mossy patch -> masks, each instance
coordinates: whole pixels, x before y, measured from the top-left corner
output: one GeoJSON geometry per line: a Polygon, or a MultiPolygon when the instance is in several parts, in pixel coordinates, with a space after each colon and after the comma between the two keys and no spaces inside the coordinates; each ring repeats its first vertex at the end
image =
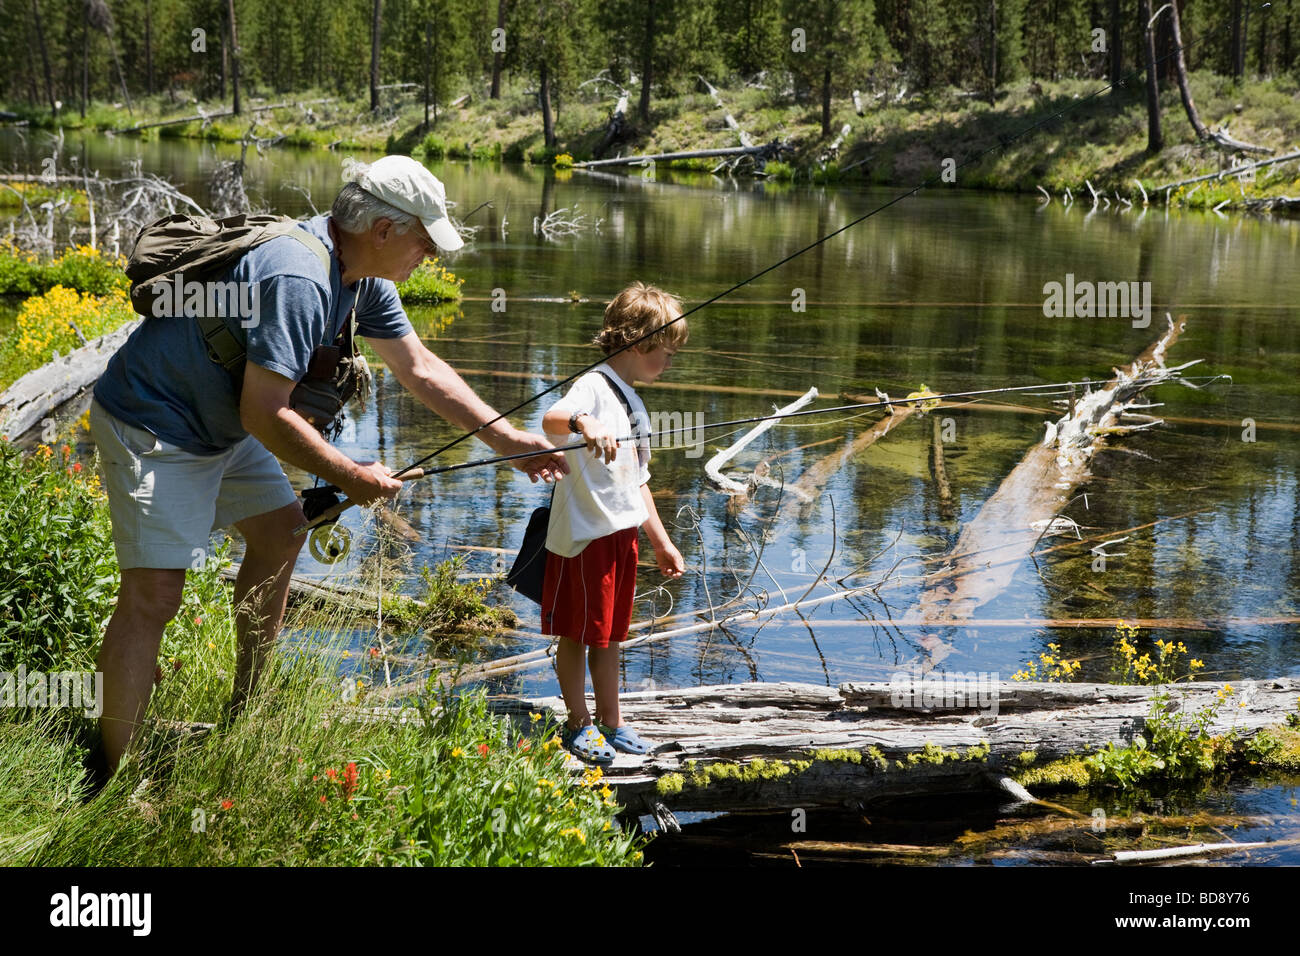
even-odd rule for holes
{"type": "MultiPolygon", "coordinates": [[[[1060,758],[1035,767],[1026,767],[1011,773],[1012,778],[1023,786],[1070,787],[1080,789],[1086,788],[1092,779],[1089,767],[1082,755],[1060,758]]],[[[1019,755],[1023,759],[1026,753],[1036,759],[1036,753],[1027,751],[1019,755]]]]}
{"type": "MultiPolygon", "coordinates": [[[[722,780],[744,783],[775,780],[807,772],[816,764],[849,763],[882,772],[889,771],[889,761],[878,747],[872,746],[862,751],[850,749],[817,749],[808,752],[808,759],[775,760],[758,757],[743,763],[724,761],[703,764],[690,759],[683,764],[683,773],[669,773],[660,777],[656,785],[657,792],[663,797],[680,793],[688,783],[693,788],[702,789],[722,780]]],[[[956,761],[985,761],[990,751],[986,742],[962,750],[957,749],[947,750],[928,741],[921,752],[907,755],[905,761],[895,761],[899,769],[906,769],[923,764],[939,764],[956,761]]]]}

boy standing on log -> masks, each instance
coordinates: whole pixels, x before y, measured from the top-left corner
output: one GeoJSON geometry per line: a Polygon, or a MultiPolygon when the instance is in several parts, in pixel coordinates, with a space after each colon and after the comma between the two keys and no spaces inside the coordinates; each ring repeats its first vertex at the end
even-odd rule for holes
{"type": "Polygon", "coordinates": [[[644,755],[650,746],[622,721],[618,703],[619,643],[627,638],[635,589],[639,528],[644,525],[661,571],[672,579],[683,575],[683,557],[667,536],[648,487],[649,418],[630,382],[654,383],[670,366],[674,355],[688,337],[677,298],[637,281],[619,293],[606,309],[603,329],[594,341],[610,358],[582,377],[543,417],[543,429],[556,445],[567,443],[570,433],[581,434],[592,454],[569,450],[570,479],[556,485],[545,543],[548,553],[542,604],[542,633],[559,636],[557,671],[569,718],[562,738],[570,751],[587,762],[608,764],[618,751],[644,755]],[[585,670],[589,660],[596,707],[594,721],[585,701],[585,670]],[[637,434],[636,446],[619,450],[618,439],[637,434]],[[636,346],[618,351],[647,335],[636,346]]]}

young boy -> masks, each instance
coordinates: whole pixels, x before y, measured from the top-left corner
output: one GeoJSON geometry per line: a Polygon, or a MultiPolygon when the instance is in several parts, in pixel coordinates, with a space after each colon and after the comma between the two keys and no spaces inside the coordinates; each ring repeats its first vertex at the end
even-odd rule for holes
{"type": "Polygon", "coordinates": [[[557,671],[569,718],[563,738],[569,750],[584,761],[608,765],[617,751],[644,755],[650,746],[621,720],[618,697],[620,642],[626,640],[635,590],[639,527],[644,526],[662,572],[672,579],[683,575],[683,557],[669,539],[648,488],[649,417],[630,384],[636,381],[652,383],[671,366],[672,357],[688,338],[684,320],[663,328],[682,313],[680,301],[658,289],[636,282],[618,294],[606,309],[603,329],[594,341],[611,358],[577,380],[565,396],[543,416],[543,430],[556,445],[570,443],[574,433],[582,435],[590,451],[567,451],[571,475],[555,485],[546,544],[548,555],[542,605],[542,633],[559,636],[557,671]],[[585,669],[589,658],[596,707],[594,721],[585,701],[585,669]],[[660,330],[628,350],[610,354],[656,329],[660,330]],[[641,436],[638,443],[617,443],[634,434],[641,436]]]}

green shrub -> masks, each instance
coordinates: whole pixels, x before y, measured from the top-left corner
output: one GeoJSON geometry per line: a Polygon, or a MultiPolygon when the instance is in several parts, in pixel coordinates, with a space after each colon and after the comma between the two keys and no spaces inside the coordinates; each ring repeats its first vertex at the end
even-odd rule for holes
{"type": "Polygon", "coordinates": [[[6,243],[0,245],[0,294],[39,295],[58,285],[96,295],[105,295],[118,290],[126,290],[129,285],[124,272],[125,260],[107,257],[98,250],[88,246],[78,246],[49,261],[42,261],[36,256],[6,243]]]}
{"type": "Polygon", "coordinates": [[[109,519],[94,468],[73,459],[67,444],[55,449],[42,445],[29,457],[7,440],[0,439],[0,553],[4,554],[5,572],[0,577],[0,671],[13,671],[19,664],[40,671],[84,669],[90,665],[103,627],[112,611],[118,579],[109,519]]]}
{"type": "Polygon", "coordinates": [[[404,303],[431,303],[457,301],[461,299],[461,288],[464,280],[457,277],[435,260],[422,263],[405,282],[399,283],[397,289],[404,303]]]}

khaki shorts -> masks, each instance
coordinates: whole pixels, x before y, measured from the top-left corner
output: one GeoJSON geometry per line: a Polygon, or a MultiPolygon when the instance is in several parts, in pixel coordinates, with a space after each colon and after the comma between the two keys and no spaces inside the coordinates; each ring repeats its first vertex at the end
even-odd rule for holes
{"type": "Polygon", "coordinates": [[[197,456],[162,440],[149,431],[123,422],[94,401],[90,411],[91,433],[99,452],[102,477],[109,501],[116,554],[120,568],[188,569],[200,567],[209,552],[209,537],[213,530],[293,504],[297,498],[277,459],[251,435],[229,449],[212,456],[197,456]]]}

